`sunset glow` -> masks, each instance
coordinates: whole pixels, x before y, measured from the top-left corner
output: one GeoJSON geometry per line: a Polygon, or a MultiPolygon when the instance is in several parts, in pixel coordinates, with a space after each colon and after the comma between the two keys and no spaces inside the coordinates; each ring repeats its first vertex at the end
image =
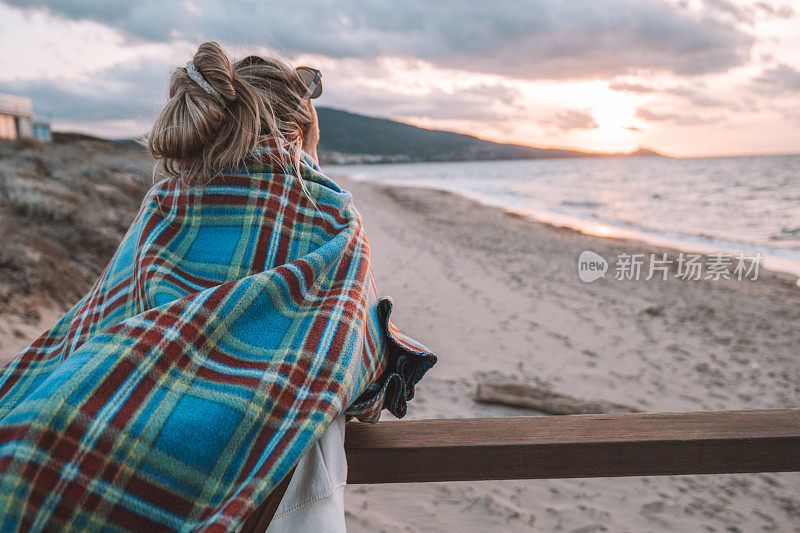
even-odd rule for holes
{"type": "Polygon", "coordinates": [[[161,4],[149,1],[129,5],[112,19],[99,8],[66,7],[58,2],[0,2],[0,27],[6,43],[0,51],[0,91],[31,96],[41,117],[52,120],[55,127],[122,138],[146,132],[164,98],[170,69],[184,63],[201,39],[219,39],[238,55],[276,50],[298,64],[314,64],[324,72],[326,92],[317,104],[408,122],[422,127],[454,130],[501,142],[596,151],[630,151],[644,145],[677,156],[797,152],[800,145],[800,8],[791,2],[661,0],[645,4],[632,0],[614,0],[603,10],[570,8],[565,4],[534,0],[523,6],[468,15],[456,9],[410,2],[397,17],[386,17],[379,7],[348,2],[334,7],[324,3],[301,14],[289,4],[276,2],[251,10],[233,2],[223,10],[216,4],[200,1],[161,4]],[[280,28],[262,22],[281,18],[280,28]],[[545,14],[558,23],[541,25],[545,14]]]}

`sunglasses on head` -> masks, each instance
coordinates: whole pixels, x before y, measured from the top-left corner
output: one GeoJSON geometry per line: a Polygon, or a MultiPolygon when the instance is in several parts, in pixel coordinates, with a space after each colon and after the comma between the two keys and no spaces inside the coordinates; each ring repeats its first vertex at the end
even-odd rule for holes
{"type": "Polygon", "coordinates": [[[317,99],[322,93],[322,86],[321,79],[322,75],[319,70],[305,66],[300,66],[295,69],[301,79],[307,88],[307,91],[301,99],[302,102],[308,99],[317,99]]]}
{"type": "MultiPolygon", "coordinates": [[[[303,82],[307,89],[306,93],[301,99],[301,103],[308,99],[317,99],[322,93],[321,72],[317,69],[305,66],[300,66],[295,69],[298,75],[303,82]]],[[[239,64],[247,66],[255,64],[266,64],[263,58],[253,55],[245,57],[239,64]]]]}

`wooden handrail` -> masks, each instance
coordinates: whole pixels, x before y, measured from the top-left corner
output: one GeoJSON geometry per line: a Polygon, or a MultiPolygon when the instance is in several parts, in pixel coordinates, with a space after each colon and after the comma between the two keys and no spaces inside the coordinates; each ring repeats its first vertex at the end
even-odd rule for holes
{"type": "Polygon", "coordinates": [[[451,419],[383,422],[376,424],[349,423],[346,427],[346,449],[348,460],[348,484],[482,480],[562,478],[794,471],[800,471],[800,409],[759,410],[552,416],[479,419],[451,419]]]}
{"type": "MultiPolygon", "coordinates": [[[[375,424],[347,423],[345,443],[348,465],[348,484],[523,479],[568,478],[800,471],[800,408],[789,409],[586,415],[476,419],[446,419],[382,422],[375,424]]],[[[268,501],[254,511],[242,530],[247,533],[263,532],[277,506],[277,501],[268,501]]]]}

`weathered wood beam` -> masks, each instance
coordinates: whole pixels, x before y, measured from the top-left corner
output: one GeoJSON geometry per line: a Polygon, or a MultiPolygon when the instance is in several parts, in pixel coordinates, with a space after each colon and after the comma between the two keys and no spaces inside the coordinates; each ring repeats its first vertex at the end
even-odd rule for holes
{"type": "Polygon", "coordinates": [[[480,419],[447,419],[383,422],[376,424],[348,423],[346,431],[346,448],[348,460],[348,484],[517,479],[571,478],[791,471],[800,471],[800,409],[761,410],[577,415],[480,419]]]}

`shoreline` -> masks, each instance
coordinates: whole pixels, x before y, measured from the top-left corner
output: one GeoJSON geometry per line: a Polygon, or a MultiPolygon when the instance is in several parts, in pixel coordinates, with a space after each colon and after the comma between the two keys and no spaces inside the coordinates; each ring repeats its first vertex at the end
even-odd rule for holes
{"type": "MultiPolygon", "coordinates": [[[[512,216],[516,216],[550,229],[570,232],[587,237],[619,243],[624,246],[640,248],[646,246],[652,251],[671,254],[683,252],[706,256],[717,253],[729,254],[735,257],[739,252],[758,253],[768,248],[759,246],[728,242],[713,238],[708,238],[709,242],[684,240],[615,224],[610,222],[551,212],[520,208],[507,207],[476,196],[461,194],[444,188],[409,185],[385,184],[354,178],[345,174],[338,174],[334,171],[328,174],[335,180],[341,180],[346,183],[361,183],[373,186],[412,190],[422,195],[430,191],[453,196],[485,208],[497,210],[512,216]]],[[[768,276],[800,286],[800,260],[772,255],[762,254],[759,271],[768,276]]]]}
{"type": "Polygon", "coordinates": [[[793,278],[800,285],[800,257],[786,257],[794,252],[790,250],[759,245],[736,242],[710,236],[685,234],[640,227],[619,222],[540,209],[510,207],[475,194],[469,194],[463,190],[459,192],[442,187],[421,185],[405,185],[392,182],[382,183],[360,177],[350,176],[346,173],[337,173],[336,166],[332,166],[331,176],[340,176],[352,182],[369,183],[376,185],[416,189],[423,191],[434,191],[452,194],[488,207],[495,208],[527,217],[533,221],[554,227],[568,229],[594,237],[622,240],[637,244],[646,244],[666,250],[706,255],[721,253],[735,257],[739,254],[752,255],[761,254],[761,268],[793,278]]]}
{"type": "Polygon", "coordinates": [[[571,230],[589,236],[626,242],[632,245],[648,245],[675,252],[681,252],[705,255],[705,256],[720,253],[735,257],[739,254],[761,254],[761,268],[776,275],[795,280],[800,287],[800,260],[784,257],[770,253],[775,250],[759,246],[723,241],[719,239],[697,237],[704,240],[694,241],[683,235],[674,237],[654,232],[649,232],[604,221],[533,210],[507,208],[506,211],[526,216],[538,223],[571,230]]]}

